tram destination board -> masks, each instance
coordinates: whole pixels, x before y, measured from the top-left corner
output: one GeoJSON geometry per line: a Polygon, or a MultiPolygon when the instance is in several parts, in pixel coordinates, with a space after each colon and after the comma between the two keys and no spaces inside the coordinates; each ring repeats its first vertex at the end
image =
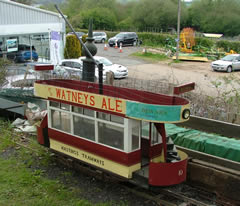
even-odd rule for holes
{"type": "Polygon", "coordinates": [[[195,86],[195,84],[196,83],[192,82],[190,83],[189,83],[182,85],[174,87],[174,94],[177,95],[187,92],[194,90],[195,86]]]}

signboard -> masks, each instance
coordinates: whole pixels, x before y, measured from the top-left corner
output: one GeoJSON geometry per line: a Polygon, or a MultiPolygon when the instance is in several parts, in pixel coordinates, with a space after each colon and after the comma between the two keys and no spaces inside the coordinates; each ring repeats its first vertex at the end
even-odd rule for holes
{"type": "Polygon", "coordinates": [[[18,50],[17,39],[8,39],[7,41],[6,39],[7,48],[7,52],[19,51],[18,50]]]}
{"type": "Polygon", "coordinates": [[[60,33],[55,31],[51,31],[51,35],[50,48],[50,59],[52,64],[56,65],[60,64],[61,59],[60,54],[60,41],[61,37],[60,33]]]}
{"type": "Polygon", "coordinates": [[[174,94],[177,95],[187,92],[194,90],[195,86],[195,83],[191,82],[191,83],[186,84],[175,87],[174,88],[174,94]]]}
{"type": "Polygon", "coordinates": [[[167,123],[174,122],[182,122],[188,120],[182,118],[182,114],[185,109],[189,109],[189,104],[183,105],[160,105],[143,103],[135,101],[113,97],[92,93],[77,90],[49,85],[34,83],[34,94],[37,96],[48,99],[54,99],[66,102],[73,103],[90,107],[98,109],[103,110],[109,111],[117,114],[121,114],[131,118],[137,119],[154,122],[163,122],[167,123]]]}

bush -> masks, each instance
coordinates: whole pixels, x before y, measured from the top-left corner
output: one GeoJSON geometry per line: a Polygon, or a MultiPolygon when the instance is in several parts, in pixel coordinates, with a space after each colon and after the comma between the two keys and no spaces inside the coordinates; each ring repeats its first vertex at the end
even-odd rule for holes
{"type": "Polygon", "coordinates": [[[222,48],[225,50],[223,51],[230,52],[230,50],[234,50],[234,51],[239,53],[240,51],[240,44],[239,40],[237,43],[236,41],[234,42],[223,40],[219,41],[216,43],[216,45],[218,48],[222,48]]]}
{"type": "Polygon", "coordinates": [[[5,81],[6,74],[7,72],[7,67],[10,63],[10,61],[6,59],[2,58],[0,58],[0,87],[5,81]]]}
{"type": "Polygon", "coordinates": [[[79,41],[75,35],[70,35],[66,37],[66,44],[64,50],[64,57],[65,59],[76,58],[80,57],[82,52],[81,46],[79,41]]]}
{"type": "Polygon", "coordinates": [[[203,37],[196,37],[195,40],[197,46],[205,47],[209,48],[209,49],[213,47],[215,43],[213,40],[203,37]]]}
{"type": "Polygon", "coordinates": [[[168,45],[170,40],[172,43],[172,39],[174,42],[174,37],[177,38],[173,35],[171,35],[156,33],[149,33],[143,32],[145,33],[138,33],[138,35],[139,39],[143,41],[143,44],[153,46],[166,46],[167,43],[168,45]]]}

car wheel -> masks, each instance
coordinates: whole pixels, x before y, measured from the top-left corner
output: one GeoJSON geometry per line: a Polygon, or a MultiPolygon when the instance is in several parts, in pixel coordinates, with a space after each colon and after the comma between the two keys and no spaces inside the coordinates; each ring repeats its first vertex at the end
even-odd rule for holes
{"type": "Polygon", "coordinates": [[[230,66],[227,67],[227,72],[230,73],[232,72],[232,67],[230,66]]]}
{"type": "Polygon", "coordinates": [[[101,43],[104,43],[105,41],[105,39],[103,39],[102,38],[101,43]]]}
{"type": "Polygon", "coordinates": [[[113,45],[109,44],[110,47],[113,47],[113,45]]]}

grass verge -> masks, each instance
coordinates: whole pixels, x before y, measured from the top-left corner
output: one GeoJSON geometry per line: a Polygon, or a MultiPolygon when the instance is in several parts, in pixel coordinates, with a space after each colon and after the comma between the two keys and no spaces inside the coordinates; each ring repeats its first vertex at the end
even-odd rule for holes
{"type": "Polygon", "coordinates": [[[135,52],[137,53],[133,53],[132,56],[140,57],[141,58],[152,61],[156,62],[157,61],[163,61],[169,59],[166,55],[162,54],[155,54],[148,52],[143,52],[145,53],[139,52],[135,52]]]}
{"type": "MultiPolygon", "coordinates": [[[[50,152],[38,144],[33,136],[27,136],[23,134],[15,133],[8,122],[0,120],[0,128],[1,132],[0,137],[0,163],[1,167],[0,172],[0,205],[9,206],[23,206],[21,205],[30,206],[50,206],[48,205],[55,206],[63,205],[72,206],[89,206],[93,205],[87,200],[81,198],[81,193],[80,188],[74,187],[69,187],[57,179],[49,179],[45,173],[46,172],[43,168],[50,164],[52,160],[50,152]]],[[[101,206],[113,205],[111,203],[95,204],[101,206]]]]}

